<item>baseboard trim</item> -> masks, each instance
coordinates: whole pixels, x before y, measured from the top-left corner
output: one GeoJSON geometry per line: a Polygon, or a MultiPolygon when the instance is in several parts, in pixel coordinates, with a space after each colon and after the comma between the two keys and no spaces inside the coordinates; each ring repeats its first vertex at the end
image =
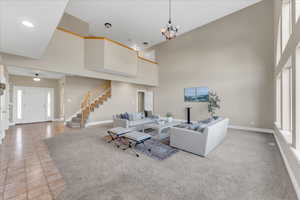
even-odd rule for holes
{"type": "Polygon", "coordinates": [[[253,127],[238,126],[234,125],[229,125],[230,130],[231,129],[242,130],[248,131],[257,132],[265,133],[274,134],[274,130],[272,129],[257,128],[253,127]]]}
{"type": "Polygon", "coordinates": [[[276,134],[274,132],[273,136],[274,135],[277,145],[279,148],[280,153],[282,157],[287,170],[293,186],[297,196],[298,200],[300,200],[300,187],[292,170],[285,155],[281,146],[278,139],[276,134]]]}
{"type": "Polygon", "coordinates": [[[111,123],[114,121],[112,120],[103,120],[105,121],[100,121],[90,122],[85,124],[85,127],[96,126],[94,125],[106,124],[111,123]]]}
{"type": "Polygon", "coordinates": [[[51,121],[64,121],[64,118],[56,118],[51,121]]]}

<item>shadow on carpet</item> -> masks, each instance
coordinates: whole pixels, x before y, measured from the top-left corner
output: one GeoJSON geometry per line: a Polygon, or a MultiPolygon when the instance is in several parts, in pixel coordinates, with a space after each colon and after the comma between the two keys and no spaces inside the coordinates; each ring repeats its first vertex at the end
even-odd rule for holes
{"type": "Polygon", "coordinates": [[[179,150],[168,145],[164,144],[160,141],[155,139],[151,139],[147,141],[146,140],[145,145],[141,144],[137,145],[135,148],[137,151],[141,152],[146,155],[154,159],[159,160],[164,160],[168,158],[178,152],[179,150]],[[149,147],[151,150],[151,152],[148,151],[149,147]]]}
{"type": "Polygon", "coordinates": [[[271,146],[267,144],[275,141],[271,134],[260,134],[236,131],[230,131],[222,144],[205,158],[181,151],[162,161],[151,158],[143,154],[138,158],[131,151],[123,151],[101,139],[106,135],[107,128],[95,127],[62,134],[46,140],[50,155],[66,182],[66,189],[58,196],[57,200],[185,200],[286,200],[297,200],[296,196],[279,152],[277,146],[271,146]]]}

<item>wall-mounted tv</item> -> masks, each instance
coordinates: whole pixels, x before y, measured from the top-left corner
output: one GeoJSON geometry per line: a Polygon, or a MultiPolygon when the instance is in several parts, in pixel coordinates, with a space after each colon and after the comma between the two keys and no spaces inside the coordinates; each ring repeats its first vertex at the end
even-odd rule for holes
{"type": "Polygon", "coordinates": [[[185,88],[184,91],[184,101],[187,102],[208,102],[209,93],[209,89],[206,87],[195,87],[193,88],[185,88]]]}

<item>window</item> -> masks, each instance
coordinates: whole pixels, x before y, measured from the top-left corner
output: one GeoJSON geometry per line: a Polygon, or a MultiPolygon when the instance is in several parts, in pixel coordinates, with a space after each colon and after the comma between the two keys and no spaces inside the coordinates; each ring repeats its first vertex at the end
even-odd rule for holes
{"type": "Polygon", "coordinates": [[[299,20],[300,14],[300,0],[295,0],[295,5],[296,9],[295,18],[296,18],[295,20],[297,23],[298,18],[299,20]]]}
{"type": "Polygon", "coordinates": [[[276,63],[278,64],[280,60],[282,51],[282,47],[281,34],[282,36],[281,31],[281,19],[280,17],[278,24],[277,40],[276,45],[276,63]]]}
{"type": "Polygon", "coordinates": [[[51,94],[49,91],[47,94],[47,117],[50,118],[51,116],[51,94]]]}
{"type": "Polygon", "coordinates": [[[293,125],[293,100],[293,77],[292,58],[290,58],[286,64],[281,70],[278,75],[276,79],[276,126],[284,132],[282,132],[285,137],[287,141],[287,142],[292,143],[293,125]]]}
{"type": "Polygon", "coordinates": [[[282,128],[283,130],[291,132],[292,130],[292,117],[291,119],[292,113],[292,70],[291,66],[288,67],[283,69],[282,74],[282,128]]]}
{"type": "Polygon", "coordinates": [[[292,6],[291,0],[283,0],[282,3],[282,23],[281,21],[282,28],[282,51],[283,51],[289,39],[290,35],[292,32],[292,22],[291,18],[292,14],[292,10],[291,6],[292,6]]]}
{"type": "Polygon", "coordinates": [[[17,90],[17,119],[22,119],[22,90],[17,90]]]}
{"type": "Polygon", "coordinates": [[[279,75],[276,80],[276,121],[278,125],[279,128],[282,128],[281,117],[281,75],[279,75]]]}

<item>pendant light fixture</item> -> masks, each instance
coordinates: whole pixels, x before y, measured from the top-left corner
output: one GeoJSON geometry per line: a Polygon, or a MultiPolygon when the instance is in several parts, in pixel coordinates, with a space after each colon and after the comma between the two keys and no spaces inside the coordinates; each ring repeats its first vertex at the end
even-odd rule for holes
{"type": "Polygon", "coordinates": [[[41,80],[39,77],[39,75],[40,74],[36,73],[34,79],[33,77],[33,81],[36,81],[37,82],[41,80]]]}
{"type": "Polygon", "coordinates": [[[164,36],[166,40],[170,40],[176,37],[176,35],[178,31],[178,26],[172,25],[171,16],[171,0],[169,0],[169,20],[167,25],[165,26],[167,27],[162,28],[161,31],[162,35],[164,36]]]}

